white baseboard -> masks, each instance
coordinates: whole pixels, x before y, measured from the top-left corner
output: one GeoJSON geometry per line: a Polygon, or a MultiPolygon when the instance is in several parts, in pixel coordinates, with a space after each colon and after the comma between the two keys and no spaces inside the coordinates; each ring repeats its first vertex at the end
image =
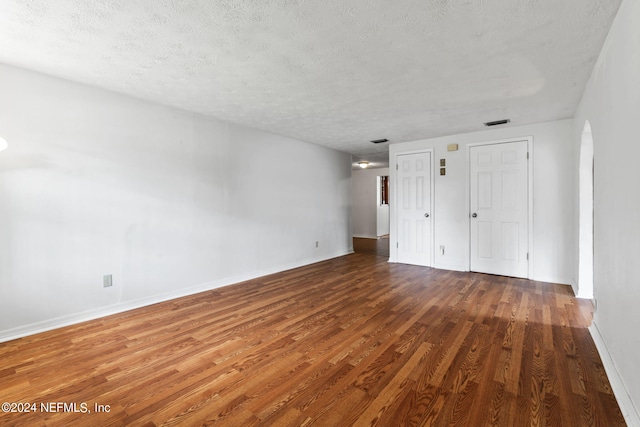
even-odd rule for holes
{"type": "Polygon", "coordinates": [[[530,280],[548,283],[559,284],[570,286],[574,288],[573,284],[573,280],[571,279],[559,277],[541,276],[535,276],[530,279],[530,280]]]}
{"type": "Polygon", "coordinates": [[[352,249],[346,251],[342,251],[319,258],[313,258],[286,264],[250,273],[238,275],[189,287],[166,293],[120,303],[100,308],[72,314],[29,324],[6,330],[0,332],[0,343],[84,322],[166,301],[207,291],[280,272],[320,262],[353,253],[352,249]]]}
{"type": "Polygon", "coordinates": [[[631,398],[619,372],[616,367],[614,362],[603,338],[594,320],[589,328],[589,331],[595,344],[603,364],[606,373],[608,377],[614,394],[626,422],[629,427],[640,427],[640,415],[631,398]]]}
{"type": "Polygon", "coordinates": [[[378,236],[373,235],[355,234],[351,237],[358,238],[376,239],[378,239],[378,236]]]}
{"type": "Polygon", "coordinates": [[[574,294],[577,298],[582,298],[578,295],[579,291],[577,287],[577,285],[574,285],[572,282],[571,286],[574,294]]]}

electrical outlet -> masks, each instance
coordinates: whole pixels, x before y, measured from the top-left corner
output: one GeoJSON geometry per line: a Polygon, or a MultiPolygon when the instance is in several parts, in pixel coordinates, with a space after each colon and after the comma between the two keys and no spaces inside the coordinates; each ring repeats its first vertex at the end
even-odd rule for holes
{"type": "Polygon", "coordinates": [[[319,241],[315,241],[315,247],[318,248],[319,246],[319,241]]]}
{"type": "Polygon", "coordinates": [[[110,274],[108,275],[104,275],[103,278],[103,287],[109,287],[113,286],[113,282],[112,275],[110,274]]]}

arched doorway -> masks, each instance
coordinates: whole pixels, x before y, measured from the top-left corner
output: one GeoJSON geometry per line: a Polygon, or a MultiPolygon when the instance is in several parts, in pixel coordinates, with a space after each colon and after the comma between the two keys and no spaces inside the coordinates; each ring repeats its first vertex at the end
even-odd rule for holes
{"type": "Polygon", "coordinates": [[[581,137],[579,174],[579,258],[578,297],[590,299],[594,298],[593,279],[593,193],[594,171],[594,149],[591,125],[586,120],[581,137]]]}

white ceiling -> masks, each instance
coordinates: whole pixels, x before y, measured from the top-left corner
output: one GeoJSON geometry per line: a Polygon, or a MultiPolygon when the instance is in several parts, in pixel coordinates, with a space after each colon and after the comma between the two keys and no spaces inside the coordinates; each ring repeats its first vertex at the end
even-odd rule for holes
{"type": "Polygon", "coordinates": [[[393,143],[480,130],[483,122],[509,117],[514,125],[572,117],[621,0],[268,0],[0,0],[0,61],[169,105],[345,151],[374,162],[385,162],[389,144],[373,145],[369,140],[387,138],[393,143]]]}

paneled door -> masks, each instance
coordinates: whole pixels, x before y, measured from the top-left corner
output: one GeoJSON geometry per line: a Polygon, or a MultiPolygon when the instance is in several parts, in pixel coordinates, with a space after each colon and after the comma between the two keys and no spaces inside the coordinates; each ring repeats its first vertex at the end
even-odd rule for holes
{"type": "Polygon", "coordinates": [[[525,278],[528,274],[528,175],[528,141],[513,142],[474,146],[470,150],[470,271],[525,278]]]}
{"type": "Polygon", "coordinates": [[[431,248],[432,244],[431,221],[431,152],[397,155],[397,206],[398,222],[398,262],[402,263],[426,266],[431,266],[431,248]]]}

